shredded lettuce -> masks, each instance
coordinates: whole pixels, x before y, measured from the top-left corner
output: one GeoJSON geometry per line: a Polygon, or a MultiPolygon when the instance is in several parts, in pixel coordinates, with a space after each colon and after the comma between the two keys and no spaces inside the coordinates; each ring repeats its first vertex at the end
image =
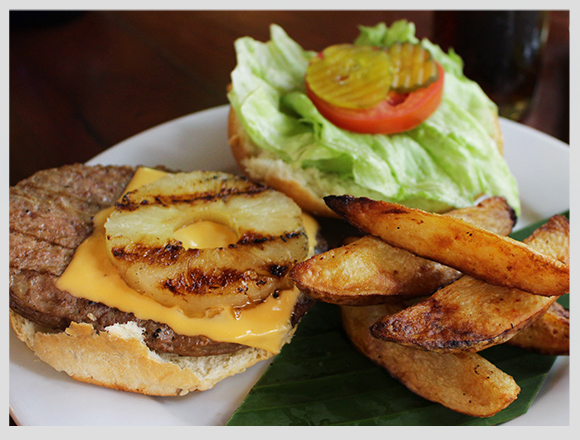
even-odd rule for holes
{"type": "MultiPolygon", "coordinates": [[[[359,134],[338,128],[321,115],[305,93],[304,77],[309,61],[316,53],[302,48],[277,25],[271,25],[270,41],[263,43],[248,37],[238,39],[235,43],[238,64],[232,73],[232,88],[228,97],[244,128],[256,145],[303,174],[312,190],[321,196],[346,193],[356,196],[365,196],[431,211],[470,206],[481,195],[502,195],[519,216],[520,204],[517,183],[494,140],[497,108],[476,83],[464,77],[462,59],[452,51],[446,53],[438,46],[425,39],[420,42],[446,70],[443,101],[435,113],[415,129],[396,135],[377,135],[359,134]]],[[[413,24],[402,19],[388,27],[383,23],[370,27],[361,26],[355,44],[387,46],[396,41],[418,42],[413,24]]]]}

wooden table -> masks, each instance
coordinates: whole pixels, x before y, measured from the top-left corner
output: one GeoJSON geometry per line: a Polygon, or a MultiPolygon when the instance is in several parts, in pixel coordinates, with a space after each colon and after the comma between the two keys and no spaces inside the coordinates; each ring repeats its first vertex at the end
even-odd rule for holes
{"type": "MultiPolygon", "coordinates": [[[[382,21],[388,24],[397,19],[405,18],[416,23],[418,37],[433,38],[432,11],[277,11],[101,11],[77,13],[11,14],[10,45],[10,181],[11,185],[39,170],[87,160],[119,142],[146,129],[190,113],[227,103],[226,88],[236,63],[233,43],[237,38],[248,35],[263,41],[269,40],[269,24],[280,24],[299,43],[307,49],[320,50],[331,44],[352,41],[358,33],[357,25],[373,25],[382,21]]],[[[569,11],[551,12],[551,28],[545,51],[535,107],[522,122],[568,143],[569,135],[569,11]]]]}

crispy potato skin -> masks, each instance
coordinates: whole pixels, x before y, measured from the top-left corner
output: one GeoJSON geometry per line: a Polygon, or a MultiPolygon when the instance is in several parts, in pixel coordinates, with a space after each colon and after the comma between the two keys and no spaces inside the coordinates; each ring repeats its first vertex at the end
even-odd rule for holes
{"type": "Polygon", "coordinates": [[[305,294],[320,301],[342,305],[366,305],[379,304],[394,299],[423,296],[432,292],[436,289],[450,283],[462,274],[454,269],[416,256],[402,249],[392,247],[375,236],[365,236],[352,243],[329,251],[298,264],[291,270],[290,275],[297,287],[305,294]]]}
{"type": "Polygon", "coordinates": [[[380,317],[398,310],[397,306],[385,305],[358,307],[341,306],[343,324],[348,336],[356,348],[364,355],[387,370],[390,374],[413,392],[429,400],[461,413],[477,417],[490,417],[505,408],[516,399],[520,389],[512,377],[502,371],[476,353],[438,353],[419,350],[395,343],[382,341],[371,336],[367,328],[380,317]]]}
{"type": "MultiPolygon", "coordinates": [[[[557,297],[536,295],[517,289],[493,285],[469,276],[463,277],[439,290],[427,299],[390,316],[383,317],[370,327],[370,331],[376,338],[432,351],[446,352],[469,351],[475,352],[506,341],[520,331],[534,323],[555,301],[557,297]]],[[[569,236],[569,222],[564,216],[553,216],[550,221],[536,231],[525,241],[527,245],[548,255],[568,261],[570,241],[569,236]]]]}
{"type": "Polygon", "coordinates": [[[506,236],[510,234],[517,221],[517,217],[514,211],[503,197],[494,196],[486,198],[474,206],[452,210],[442,215],[453,217],[464,221],[502,236],[506,236]]]}
{"type": "Polygon", "coordinates": [[[546,313],[545,313],[536,321],[530,326],[518,333],[506,342],[506,344],[523,348],[544,355],[569,355],[570,321],[569,311],[557,303],[553,303],[546,313]]]}
{"type": "MultiPolygon", "coordinates": [[[[508,340],[508,344],[547,355],[569,355],[570,316],[569,311],[555,301],[547,311],[534,323],[508,340]]],[[[545,253],[554,252],[555,257],[566,264],[570,264],[569,243],[569,222],[564,218],[557,216],[552,221],[551,228],[560,228],[564,233],[555,236],[548,231],[548,226],[536,230],[529,239],[534,240],[538,249],[545,253]],[[556,244],[553,240],[560,240],[556,244]]]]}
{"type": "Polygon", "coordinates": [[[546,311],[555,298],[529,294],[519,290],[495,286],[465,275],[464,277],[438,291],[427,299],[404,310],[396,315],[382,319],[370,327],[372,335],[381,339],[431,351],[448,352],[470,351],[475,352],[503,342],[529,325],[546,311]]]}
{"type": "MultiPolygon", "coordinates": [[[[415,255],[403,249],[393,247],[377,237],[369,235],[347,245],[333,249],[297,264],[290,273],[297,287],[304,293],[317,300],[342,305],[372,305],[402,297],[415,297],[427,295],[459,278],[462,274],[455,269],[415,255]]],[[[502,197],[489,197],[475,206],[451,211],[445,214],[468,222],[502,235],[510,234],[516,219],[513,211],[502,197]]]]}
{"type": "Polygon", "coordinates": [[[463,220],[439,214],[430,213],[396,204],[344,195],[324,197],[328,206],[355,226],[379,237],[391,245],[405,249],[419,256],[434,260],[489,283],[518,289],[538,295],[549,296],[559,296],[569,292],[569,265],[534,250],[522,243],[475,226],[463,220]]]}

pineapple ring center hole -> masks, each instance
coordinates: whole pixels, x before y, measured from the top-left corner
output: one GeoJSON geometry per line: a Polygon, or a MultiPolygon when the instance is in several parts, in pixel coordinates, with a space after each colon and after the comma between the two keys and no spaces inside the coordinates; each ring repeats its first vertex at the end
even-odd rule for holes
{"type": "Polygon", "coordinates": [[[174,232],[174,238],[180,241],[185,249],[195,249],[224,248],[231,244],[235,244],[238,240],[237,234],[230,227],[212,220],[199,220],[185,225],[174,232]]]}

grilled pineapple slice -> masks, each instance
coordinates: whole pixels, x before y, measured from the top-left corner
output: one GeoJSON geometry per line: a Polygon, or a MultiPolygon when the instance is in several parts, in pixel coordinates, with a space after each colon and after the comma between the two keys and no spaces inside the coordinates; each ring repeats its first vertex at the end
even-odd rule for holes
{"type": "Polygon", "coordinates": [[[118,271],[130,287],[169,307],[178,306],[189,316],[204,316],[230,306],[241,307],[261,301],[277,290],[291,287],[291,282],[287,274],[292,267],[307,256],[308,244],[300,209],[293,201],[282,193],[227,173],[198,171],[198,172],[171,174],[127,193],[116,206],[105,225],[108,254],[118,271]],[[238,239],[234,243],[218,248],[187,248],[174,235],[175,231],[199,221],[212,221],[230,228],[238,239]]]}

